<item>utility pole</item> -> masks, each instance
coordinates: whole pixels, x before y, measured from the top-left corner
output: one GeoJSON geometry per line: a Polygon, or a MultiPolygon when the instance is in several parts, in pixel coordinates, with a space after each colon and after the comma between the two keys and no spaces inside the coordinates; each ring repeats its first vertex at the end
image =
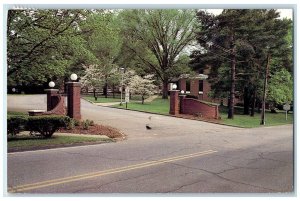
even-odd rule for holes
{"type": "Polygon", "coordinates": [[[261,121],[260,125],[265,125],[265,107],[267,92],[267,87],[269,72],[269,66],[271,57],[269,52],[268,54],[267,57],[267,62],[265,70],[265,74],[264,83],[263,93],[262,106],[261,117],[261,121]]]}

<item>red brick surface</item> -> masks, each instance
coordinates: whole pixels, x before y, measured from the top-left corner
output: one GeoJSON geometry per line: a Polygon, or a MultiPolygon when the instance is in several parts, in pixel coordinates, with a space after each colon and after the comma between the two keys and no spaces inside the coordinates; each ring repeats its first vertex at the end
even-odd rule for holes
{"type": "Polygon", "coordinates": [[[58,89],[49,89],[45,90],[47,93],[47,112],[43,113],[42,115],[56,114],[57,115],[64,115],[66,114],[66,110],[64,105],[65,102],[64,97],[63,97],[59,94],[58,93],[58,89]]]}
{"type": "Polygon", "coordinates": [[[67,82],[68,88],[68,110],[67,115],[72,118],[79,120],[81,119],[81,111],[80,98],[81,84],[78,82],[69,82],[68,84],[67,82]]]}
{"type": "Polygon", "coordinates": [[[175,115],[179,114],[179,90],[174,90],[170,91],[170,108],[169,112],[171,115],[175,115]]]}
{"type": "Polygon", "coordinates": [[[180,79],[179,82],[179,88],[180,92],[182,89],[185,93],[186,91],[186,79],[180,79]]]}
{"type": "Polygon", "coordinates": [[[199,80],[197,79],[191,79],[190,84],[190,94],[197,97],[199,96],[199,80]]]}
{"type": "Polygon", "coordinates": [[[180,105],[182,114],[187,114],[196,115],[202,117],[209,118],[213,118],[218,119],[219,117],[219,115],[218,106],[212,106],[195,99],[188,98],[184,98],[181,103],[180,105]]]}

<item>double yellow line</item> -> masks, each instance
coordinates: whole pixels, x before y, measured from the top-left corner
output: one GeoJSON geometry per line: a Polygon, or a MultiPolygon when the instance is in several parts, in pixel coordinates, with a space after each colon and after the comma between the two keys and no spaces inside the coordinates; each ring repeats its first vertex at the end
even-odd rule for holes
{"type": "Polygon", "coordinates": [[[63,178],[44,181],[40,182],[13,187],[7,188],[10,193],[22,192],[41,188],[51,186],[68,183],[81,180],[89,179],[106,175],[118,173],[147,167],[158,165],[165,163],[196,157],[211,154],[216,152],[218,151],[210,150],[206,150],[208,151],[199,152],[191,154],[174,157],[153,161],[137,164],[118,168],[101,171],[97,172],[84,174],[80,175],[67,177],[63,178]]]}

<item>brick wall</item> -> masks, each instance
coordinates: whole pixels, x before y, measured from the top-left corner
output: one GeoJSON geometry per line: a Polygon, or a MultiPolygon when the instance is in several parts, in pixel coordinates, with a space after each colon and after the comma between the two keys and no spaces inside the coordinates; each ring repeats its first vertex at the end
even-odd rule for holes
{"type": "Polygon", "coordinates": [[[60,91],[57,89],[46,89],[47,97],[47,112],[45,112],[41,115],[47,115],[51,114],[60,115],[64,115],[66,114],[65,101],[63,96],[61,96],[58,92],[60,91]]]}
{"type": "Polygon", "coordinates": [[[46,111],[48,112],[43,113],[43,115],[48,115],[52,114],[59,115],[66,115],[65,100],[64,96],[62,96],[58,94],[56,96],[52,96],[52,100],[53,98],[57,104],[50,110],[46,111]]]}
{"type": "Polygon", "coordinates": [[[218,106],[216,105],[213,106],[202,102],[198,100],[189,98],[183,98],[180,105],[181,107],[180,111],[184,114],[198,115],[207,118],[213,118],[218,119],[219,117],[219,113],[218,106]]]}

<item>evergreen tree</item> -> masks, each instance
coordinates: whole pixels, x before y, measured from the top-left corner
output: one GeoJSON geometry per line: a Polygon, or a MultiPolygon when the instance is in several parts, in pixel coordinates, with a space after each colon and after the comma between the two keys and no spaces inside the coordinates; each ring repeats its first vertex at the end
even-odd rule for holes
{"type": "MultiPolygon", "coordinates": [[[[233,118],[234,100],[237,91],[244,96],[245,114],[249,113],[249,106],[251,97],[255,100],[257,96],[257,89],[262,87],[262,81],[267,61],[267,55],[271,54],[273,58],[277,58],[282,61],[286,59],[288,54],[288,44],[285,38],[292,21],[278,19],[279,13],[274,10],[252,10],[240,9],[238,10],[225,10],[218,16],[214,16],[203,11],[199,11],[197,14],[201,28],[197,35],[199,44],[201,45],[202,49],[193,52],[191,56],[192,60],[191,64],[196,69],[202,68],[209,65],[211,69],[209,80],[211,82],[213,91],[216,97],[224,91],[230,92],[230,96],[228,118],[233,118]],[[225,71],[228,76],[223,76],[225,71]]],[[[271,72],[275,67],[271,65],[271,72]]]]}

